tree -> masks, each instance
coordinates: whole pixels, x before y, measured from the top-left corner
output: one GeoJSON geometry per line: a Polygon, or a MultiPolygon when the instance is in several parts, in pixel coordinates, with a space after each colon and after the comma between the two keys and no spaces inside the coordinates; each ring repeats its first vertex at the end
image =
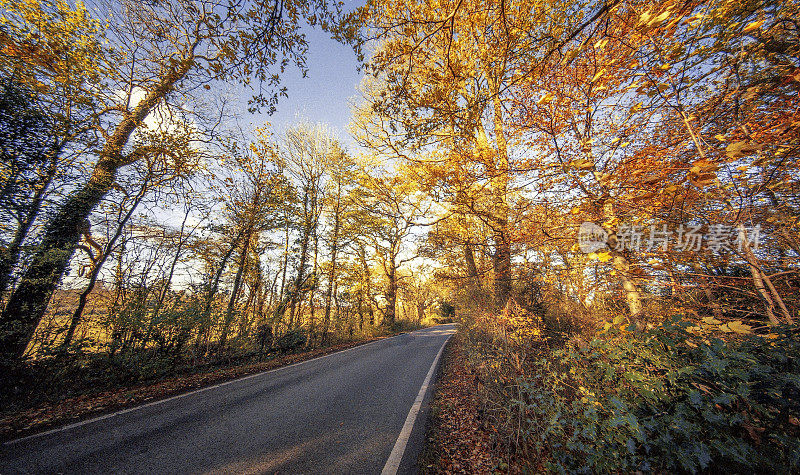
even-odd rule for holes
{"type": "Polygon", "coordinates": [[[261,233],[276,227],[276,217],[280,211],[280,203],[283,202],[288,189],[286,180],[281,173],[281,161],[266,129],[258,129],[258,142],[253,143],[248,150],[240,150],[235,144],[231,146],[231,159],[241,172],[224,180],[226,210],[229,214],[230,228],[234,231],[236,244],[231,249],[238,247],[239,254],[233,283],[224,316],[219,343],[221,351],[225,347],[247,269],[248,262],[254,268],[257,275],[261,276],[261,263],[257,253],[251,264],[252,251],[257,248],[261,233]]]}
{"type": "Polygon", "coordinates": [[[102,46],[104,31],[99,21],[88,16],[86,8],[80,3],[73,8],[68,2],[61,0],[50,2],[31,0],[8,2],[4,0],[0,6],[5,11],[0,29],[0,70],[3,76],[0,121],[5,132],[2,138],[2,186],[0,190],[0,208],[4,218],[17,224],[2,231],[9,236],[8,244],[3,251],[0,267],[0,294],[10,289],[14,272],[22,256],[22,248],[43,209],[52,199],[53,188],[66,185],[74,176],[73,164],[82,150],[94,143],[91,121],[98,99],[95,89],[105,71],[106,52],[102,46]]]}
{"type": "Polygon", "coordinates": [[[403,264],[415,258],[415,255],[408,255],[404,247],[405,241],[411,234],[418,218],[426,214],[425,202],[416,189],[416,185],[401,174],[392,175],[386,170],[377,168],[361,176],[362,195],[361,202],[362,209],[372,215],[371,222],[361,224],[369,227],[368,237],[377,253],[380,265],[386,278],[386,285],[384,293],[386,304],[382,310],[384,325],[393,326],[396,319],[396,310],[400,277],[398,271],[403,264]]]}
{"type": "Polygon", "coordinates": [[[388,156],[397,156],[426,169],[428,186],[438,188],[438,194],[457,208],[466,209],[492,229],[495,307],[501,308],[506,304],[512,289],[510,200],[514,194],[512,179],[513,157],[511,153],[517,139],[517,132],[509,128],[505,103],[507,90],[526,65],[523,59],[532,47],[542,30],[539,26],[553,21],[528,2],[507,3],[454,1],[441,4],[384,1],[370,3],[361,13],[365,24],[381,42],[367,63],[367,69],[378,78],[366,87],[364,105],[354,124],[362,144],[388,156]]]}
{"type": "Polygon", "coordinates": [[[297,227],[299,234],[297,241],[299,252],[295,277],[293,284],[295,292],[289,303],[289,327],[293,328],[299,322],[294,318],[300,314],[301,303],[299,290],[305,287],[305,282],[311,278],[309,289],[312,293],[311,311],[314,315],[313,290],[316,286],[317,272],[317,256],[320,219],[326,200],[325,194],[329,168],[331,164],[339,161],[343,153],[337,142],[331,138],[328,131],[321,125],[302,124],[287,131],[281,154],[286,173],[293,182],[299,194],[298,198],[300,202],[297,227]],[[312,272],[308,273],[309,259],[313,259],[312,272]]]}

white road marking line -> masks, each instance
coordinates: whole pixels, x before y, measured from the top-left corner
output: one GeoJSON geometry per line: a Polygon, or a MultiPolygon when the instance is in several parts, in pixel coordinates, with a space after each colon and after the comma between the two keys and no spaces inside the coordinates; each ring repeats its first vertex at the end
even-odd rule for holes
{"type": "Polygon", "coordinates": [[[3,446],[9,446],[55,433],[72,429],[135,411],[165,403],[177,399],[201,393],[209,390],[214,389],[274,372],[288,369],[300,365],[332,356],[342,354],[354,350],[364,348],[377,343],[382,342],[405,335],[406,333],[378,340],[343,350],[334,352],[307,360],[261,372],[245,376],[214,385],[201,388],[185,393],[133,407],[124,409],[119,411],[63,426],[17,439],[4,442],[3,446]]]}
{"type": "Polygon", "coordinates": [[[381,473],[383,475],[396,475],[417,418],[425,395],[427,391],[435,369],[442,354],[447,342],[452,337],[452,333],[443,343],[432,364],[423,382],[419,392],[408,414],[404,424],[388,459],[381,473]]]}

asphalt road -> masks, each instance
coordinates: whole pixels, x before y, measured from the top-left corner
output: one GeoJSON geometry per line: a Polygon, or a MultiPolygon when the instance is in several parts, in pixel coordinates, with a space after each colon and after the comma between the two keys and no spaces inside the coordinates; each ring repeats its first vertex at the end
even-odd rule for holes
{"type": "Polygon", "coordinates": [[[413,473],[424,438],[425,402],[431,392],[421,390],[443,345],[455,329],[455,325],[441,325],[382,340],[300,363],[119,412],[46,433],[8,442],[0,450],[0,473],[381,473],[391,455],[399,462],[398,473],[413,473]],[[405,450],[394,450],[401,432],[410,437],[405,450]],[[409,411],[423,401],[419,417],[413,418],[409,411]],[[410,433],[407,420],[416,420],[410,433]]]}

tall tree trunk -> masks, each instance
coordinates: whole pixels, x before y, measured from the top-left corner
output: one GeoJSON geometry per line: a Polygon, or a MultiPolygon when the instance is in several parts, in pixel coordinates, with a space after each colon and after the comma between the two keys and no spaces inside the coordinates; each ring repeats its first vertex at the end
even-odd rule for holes
{"type": "Polygon", "coordinates": [[[509,242],[505,233],[497,232],[494,237],[495,241],[495,251],[493,255],[494,285],[495,303],[496,309],[503,309],[511,297],[511,276],[510,259],[511,255],[509,242]]]}
{"type": "MultiPolygon", "coordinates": [[[[496,310],[503,309],[511,296],[511,257],[508,226],[509,208],[507,198],[509,179],[509,166],[507,145],[503,124],[502,107],[499,94],[494,94],[493,107],[493,121],[495,141],[495,149],[490,146],[484,125],[479,121],[476,127],[476,139],[477,151],[487,169],[487,173],[490,178],[491,191],[493,202],[490,223],[492,229],[495,248],[493,256],[494,280],[494,302],[496,310]]],[[[496,92],[496,87],[493,81],[489,88],[496,92]]]]}
{"type": "Polygon", "coordinates": [[[289,245],[290,231],[290,226],[289,221],[290,220],[286,219],[284,248],[282,265],[281,274],[281,280],[279,296],[278,301],[280,302],[284,300],[285,296],[285,287],[287,274],[288,262],[289,245]]]}
{"type": "Polygon", "coordinates": [[[204,342],[206,347],[203,353],[207,353],[210,345],[210,340],[212,331],[211,312],[211,308],[218,289],[220,280],[228,261],[237,247],[244,233],[242,229],[236,236],[224,256],[212,279],[206,297],[202,317],[202,321],[198,330],[198,339],[195,347],[199,350],[200,345],[204,342]]]}
{"type": "Polygon", "coordinates": [[[233,315],[242,280],[246,266],[250,241],[252,237],[250,228],[244,236],[243,246],[231,294],[226,310],[219,345],[219,351],[222,352],[226,344],[230,326],[233,320],[233,315]]]}
{"type": "Polygon", "coordinates": [[[396,266],[394,263],[394,258],[392,258],[391,266],[387,273],[388,283],[386,293],[387,306],[384,315],[384,325],[390,327],[394,325],[396,318],[397,291],[396,270],[396,266]]]}
{"type": "Polygon", "coordinates": [[[51,158],[52,161],[44,180],[38,186],[24,216],[19,223],[16,230],[13,238],[6,249],[0,252],[0,297],[8,290],[12,281],[12,274],[19,261],[21,253],[22,245],[38,215],[41,209],[46,191],[55,176],[56,168],[55,163],[61,148],[59,146],[57,151],[51,152],[55,155],[51,158]]]}
{"type": "Polygon", "coordinates": [[[496,203],[495,218],[495,255],[496,303],[499,308],[504,308],[511,296],[512,285],[510,236],[509,223],[509,209],[507,197],[510,176],[508,152],[508,146],[504,129],[503,110],[498,78],[492,86],[493,94],[493,121],[496,150],[494,163],[496,168],[493,180],[493,191],[496,203]]]}
{"type": "Polygon", "coordinates": [[[338,242],[340,227],[340,208],[341,202],[340,198],[341,192],[341,185],[338,185],[337,196],[334,212],[334,226],[330,249],[330,268],[328,274],[328,285],[325,297],[325,311],[323,325],[322,342],[324,345],[330,325],[331,307],[335,284],[337,265],[338,242]]]}
{"type": "Polygon", "coordinates": [[[318,234],[315,227],[314,238],[314,256],[312,273],[315,277],[314,283],[309,292],[310,317],[309,324],[309,335],[306,346],[308,347],[312,344],[312,340],[316,339],[316,312],[315,295],[317,287],[316,282],[318,274],[318,245],[319,243],[318,234]]]}
{"type": "Polygon", "coordinates": [[[363,280],[362,291],[364,296],[364,300],[367,306],[367,313],[369,316],[371,326],[376,326],[375,312],[372,304],[372,300],[371,274],[366,257],[366,250],[364,246],[360,244],[358,251],[359,260],[362,266],[363,274],[363,280]]]}
{"type": "Polygon", "coordinates": [[[471,244],[469,242],[464,244],[463,248],[469,284],[473,291],[479,296],[482,292],[482,288],[474,256],[474,252],[471,244]]]}
{"type": "Polygon", "coordinates": [[[308,248],[310,241],[311,224],[310,219],[310,211],[308,210],[309,202],[308,189],[304,197],[304,213],[306,217],[304,224],[304,228],[302,231],[301,241],[300,258],[297,271],[297,275],[292,293],[289,307],[290,311],[289,320],[289,330],[295,328],[295,315],[297,311],[298,297],[300,288],[305,279],[305,268],[307,264],[308,254],[308,248]]]}

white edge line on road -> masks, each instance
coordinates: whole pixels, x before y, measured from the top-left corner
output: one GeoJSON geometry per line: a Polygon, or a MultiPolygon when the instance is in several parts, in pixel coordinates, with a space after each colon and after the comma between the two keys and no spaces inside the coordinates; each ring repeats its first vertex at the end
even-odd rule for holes
{"type": "Polygon", "coordinates": [[[249,375],[187,392],[148,403],[128,408],[104,415],[52,429],[20,438],[4,442],[3,446],[9,446],[55,433],[72,429],[135,411],[165,403],[177,399],[197,394],[214,389],[274,372],[287,369],[314,361],[341,354],[358,349],[362,349],[368,346],[415,332],[410,332],[394,336],[355,346],[347,349],[334,352],[307,360],[249,375]]]}
{"type": "Polygon", "coordinates": [[[419,392],[408,414],[404,424],[392,450],[386,463],[380,475],[393,475],[397,474],[400,464],[417,418],[424,398],[426,394],[431,380],[440,358],[447,343],[452,336],[452,333],[442,345],[435,358],[423,382],[419,392]]]}

